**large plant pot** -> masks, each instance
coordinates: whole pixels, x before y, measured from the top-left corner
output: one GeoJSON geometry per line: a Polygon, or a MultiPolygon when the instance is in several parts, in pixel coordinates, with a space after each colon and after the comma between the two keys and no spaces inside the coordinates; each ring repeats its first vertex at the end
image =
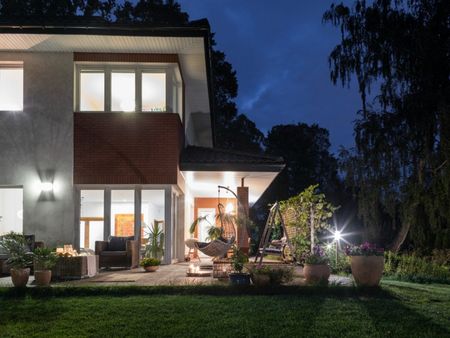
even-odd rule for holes
{"type": "Polygon", "coordinates": [[[257,286],[266,286],[270,285],[270,276],[265,274],[255,274],[251,276],[251,277],[253,284],[257,286]]]}
{"type": "Polygon", "coordinates": [[[229,275],[230,283],[233,285],[250,285],[250,274],[242,273],[230,273],[229,275]]]}
{"type": "Polygon", "coordinates": [[[34,272],[34,276],[35,280],[37,286],[41,286],[45,287],[50,285],[51,278],[52,274],[51,270],[38,270],[34,272]]]}
{"type": "Polygon", "coordinates": [[[144,267],[144,270],[147,272],[154,272],[158,270],[159,268],[159,266],[148,266],[144,267]]]}
{"type": "Polygon", "coordinates": [[[26,287],[27,284],[29,279],[30,273],[30,268],[27,268],[23,269],[12,269],[10,270],[12,282],[15,287],[26,287]]]}
{"type": "Polygon", "coordinates": [[[303,269],[303,273],[307,283],[310,284],[328,284],[328,280],[331,272],[329,266],[325,264],[305,264],[303,269]]]}
{"type": "Polygon", "coordinates": [[[367,286],[369,287],[378,286],[382,276],[384,268],[384,256],[351,256],[351,268],[353,276],[357,286],[367,286]]]}

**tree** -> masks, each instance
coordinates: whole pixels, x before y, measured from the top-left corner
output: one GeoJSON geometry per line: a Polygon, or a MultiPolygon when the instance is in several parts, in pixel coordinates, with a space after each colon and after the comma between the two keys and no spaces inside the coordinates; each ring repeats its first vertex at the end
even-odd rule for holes
{"type": "Polygon", "coordinates": [[[355,149],[341,152],[341,166],[345,174],[347,186],[351,188],[356,197],[360,216],[365,226],[367,238],[389,246],[392,250],[398,250],[406,238],[417,249],[429,250],[433,247],[448,247],[450,218],[450,117],[449,107],[450,93],[449,27],[450,3],[445,0],[375,0],[368,5],[364,0],[357,0],[351,8],[343,5],[333,5],[324,15],[324,20],[340,28],[342,41],[330,53],[331,80],[336,84],[339,80],[342,85],[349,85],[352,78],[356,78],[362,102],[362,109],[355,124],[355,149]]]}

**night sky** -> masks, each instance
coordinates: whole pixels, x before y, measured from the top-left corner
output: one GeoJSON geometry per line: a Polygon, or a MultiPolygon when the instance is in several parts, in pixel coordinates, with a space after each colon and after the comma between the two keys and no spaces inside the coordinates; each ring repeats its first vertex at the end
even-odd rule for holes
{"type": "Polygon", "coordinates": [[[210,22],[219,49],[225,52],[229,61],[237,72],[239,91],[237,101],[240,113],[244,113],[252,119],[260,130],[266,132],[275,124],[304,122],[309,124],[316,123],[329,130],[333,152],[341,145],[348,147],[353,145],[353,122],[360,107],[360,101],[355,83],[348,89],[339,85],[335,86],[330,82],[328,63],[328,56],[333,47],[340,41],[339,29],[322,23],[322,15],[332,2],[328,0],[281,0],[277,1],[261,0],[179,0],[183,10],[187,12],[192,20],[206,17],[210,22]]]}

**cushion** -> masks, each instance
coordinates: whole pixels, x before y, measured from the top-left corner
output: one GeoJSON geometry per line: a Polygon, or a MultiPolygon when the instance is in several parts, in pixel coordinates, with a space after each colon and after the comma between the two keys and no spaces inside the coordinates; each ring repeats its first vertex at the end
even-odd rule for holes
{"type": "Polygon", "coordinates": [[[111,236],[109,238],[108,251],[126,251],[126,242],[129,240],[134,240],[134,236],[125,237],[111,236]]]}
{"type": "Polygon", "coordinates": [[[125,256],[127,255],[127,251],[103,251],[99,254],[102,256],[125,256]]]}
{"type": "Polygon", "coordinates": [[[27,248],[29,252],[32,252],[34,250],[35,246],[35,235],[24,235],[25,239],[27,243],[27,248]]]}

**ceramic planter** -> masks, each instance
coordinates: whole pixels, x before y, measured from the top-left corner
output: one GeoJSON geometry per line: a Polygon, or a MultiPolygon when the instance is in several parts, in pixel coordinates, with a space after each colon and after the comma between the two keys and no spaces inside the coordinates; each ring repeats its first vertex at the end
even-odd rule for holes
{"type": "Polygon", "coordinates": [[[307,283],[310,284],[328,284],[328,280],[330,275],[330,269],[328,265],[324,264],[305,264],[303,269],[303,273],[307,283]]]}
{"type": "Polygon", "coordinates": [[[159,268],[159,266],[148,266],[144,267],[145,271],[148,272],[154,272],[158,270],[159,268]]]}
{"type": "Polygon", "coordinates": [[[29,279],[30,273],[30,268],[27,268],[23,269],[12,269],[10,270],[12,282],[15,287],[26,287],[27,284],[29,279]]]}
{"type": "Polygon", "coordinates": [[[382,276],[384,268],[384,256],[351,256],[351,266],[352,274],[357,285],[360,286],[367,286],[369,287],[378,286],[382,276]]]}
{"type": "Polygon", "coordinates": [[[35,280],[37,286],[48,286],[50,285],[51,277],[52,275],[51,270],[38,270],[34,272],[34,276],[35,280]]]}
{"type": "Polygon", "coordinates": [[[265,286],[270,285],[270,276],[266,274],[253,274],[251,277],[253,284],[257,286],[265,286]]]}
{"type": "Polygon", "coordinates": [[[250,274],[244,273],[230,273],[229,275],[230,283],[233,285],[250,285],[250,274]]]}

